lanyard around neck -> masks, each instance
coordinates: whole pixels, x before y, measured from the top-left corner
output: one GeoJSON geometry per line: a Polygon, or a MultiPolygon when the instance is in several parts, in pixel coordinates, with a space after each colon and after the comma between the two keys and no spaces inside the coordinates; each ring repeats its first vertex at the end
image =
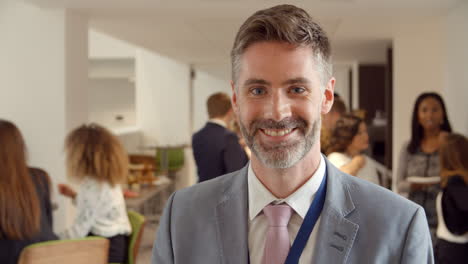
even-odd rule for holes
{"type": "Polygon", "coordinates": [[[309,208],[304,220],[292,245],[286,260],[284,264],[297,264],[310,236],[313,229],[322,211],[324,205],[326,194],[327,176],[326,171],[319,188],[316,193],[314,200],[309,208]]]}

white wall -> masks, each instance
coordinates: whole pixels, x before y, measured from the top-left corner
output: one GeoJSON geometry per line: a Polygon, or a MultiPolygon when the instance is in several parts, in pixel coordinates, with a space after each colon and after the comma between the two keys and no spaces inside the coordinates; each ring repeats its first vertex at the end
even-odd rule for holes
{"type": "Polygon", "coordinates": [[[354,43],[350,41],[347,45],[340,46],[333,46],[333,39],[332,41],[332,47],[333,59],[335,62],[344,61],[356,61],[362,64],[382,64],[386,63],[387,49],[392,45],[390,40],[360,41],[354,43]]]}
{"type": "MultiPolygon", "coordinates": [[[[95,122],[103,125],[114,131],[118,131],[123,128],[136,127],[135,81],[135,55],[137,47],[113,37],[99,32],[92,29],[88,29],[89,42],[89,53],[88,51],[89,63],[88,73],[89,79],[89,93],[88,100],[89,110],[87,119],[91,122],[95,122]],[[119,115],[125,119],[119,121],[115,118],[119,115]]],[[[135,146],[129,147],[134,153],[135,146]]],[[[138,142],[133,140],[132,142],[138,142]]]]}
{"type": "Polygon", "coordinates": [[[134,83],[130,82],[126,79],[90,79],[89,84],[89,121],[101,124],[113,130],[114,129],[125,127],[132,127],[136,126],[135,97],[135,90],[134,83]],[[119,121],[115,118],[119,115],[125,119],[119,121]]]}
{"type": "Polygon", "coordinates": [[[206,102],[209,96],[217,92],[224,92],[231,96],[231,89],[229,81],[219,79],[206,73],[202,71],[196,71],[196,77],[194,81],[194,90],[193,94],[194,98],[194,111],[193,115],[194,119],[194,132],[202,128],[208,120],[208,115],[207,111],[206,102]]]}
{"type": "MultiPolygon", "coordinates": [[[[88,61],[87,57],[88,49],[88,19],[84,16],[66,9],[65,20],[65,83],[66,95],[65,99],[66,119],[66,131],[69,131],[80,125],[86,121],[88,116],[88,87],[89,85],[87,76],[88,74],[88,61]]],[[[49,52],[53,52],[52,48],[49,52]]]]}
{"type": "MultiPolygon", "coordinates": [[[[79,123],[83,112],[77,105],[67,106],[66,102],[72,92],[78,99],[83,97],[76,86],[72,86],[70,81],[82,85],[81,73],[87,70],[80,67],[87,64],[73,55],[85,53],[85,46],[70,45],[70,35],[66,34],[66,30],[75,30],[73,38],[77,43],[86,42],[86,36],[79,36],[85,20],[62,9],[40,9],[19,1],[7,0],[0,3],[0,30],[1,34],[0,65],[0,118],[6,118],[16,123],[22,132],[29,150],[29,163],[33,166],[42,167],[50,174],[53,184],[65,181],[65,171],[63,147],[63,142],[69,126],[79,123]]],[[[59,208],[54,214],[54,221],[56,229],[62,229],[69,219],[68,204],[64,199],[55,195],[54,200],[58,202],[59,208]]]]}
{"type": "Polygon", "coordinates": [[[189,98],[189,92],[190,70],[188,65],[173,60],[155,53],[139,48],[136,52],[136,108],[137,124],[141,127],[144,135],[146,145],[169,145],[188,144],[190,141],[189,119],[190,115],[189,98]]]}
{"type": "Polygon", "coordinates": [[[400,29],[397,33],[394,39],[394,73],[393,78],[394,82],[393,93],[393,171],[396,172],[398,165],[399,152],[404,142],[410,139],[411,121],[411,117],[413,105],[418,95],[423,92],[430,91],[441,92],[445,84],[445,77],[444,75],[446,67],[444,58],[445,42],[443,32],[443,19],[412,24],[400,29]]]}
{"type": "Polygon", "coordinates": [[[454,130],[459,133],[462,133],[468,136],[468,118],[466,114],[468,95],[468,53],[467,49],[468,45],[468,1],[464,1],[448,15],[447,22],[444,29],[446,33],[447,45],[447,57],[446,84],[444,93],[450,115],[450,120],[454,130]]]}
{"type": "Polygon", "coordinates": [[[128,80],[135,80],[135,58],[101,58],[97,59],[95,58],[89,60],[88,74],[89,78],[125,78],[128,80]]]}
{"type": "Polygon", "coordinates": [[[97,59],[98,58],[135,58],[136,47],[133,45],[126,42],[113,37],[102,33],[91,28],[89,31],[89,58],[97,59]]]}
{"type": "Polygon", "coordinates": [[[350,110],[350,106],[349,99],[350,98],[349,83],[350,82],[349,73],[352,69],[352,65],[347,63],[334,63],[333,68],[333,76],[334,76],[336,80],[335,89],[334,91],[339,94],[341,98],[342,98],[346,105],[348,110],[350,110]]]}

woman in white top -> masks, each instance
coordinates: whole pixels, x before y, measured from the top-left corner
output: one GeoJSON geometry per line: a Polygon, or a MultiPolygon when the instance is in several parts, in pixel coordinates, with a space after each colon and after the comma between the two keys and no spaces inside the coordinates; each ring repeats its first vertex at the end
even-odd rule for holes
{"type": "Polygon", "coordinates": [[[78,181],[80,185],[78,192],[74,191],[70,186],[63,184],[58,185],[60,193],[68,197],[72,198],[77,208],[77,214],[73,225],[59,234],[59,238],[66,239],[81,238],[92,235],[105,237],[110,240],[109,257],[109,263],[126,263],[128,248],[128,236],[131,232],[131,227],[127,214],[123,194],[119,184],[125,182],[128,169],[128,156],[117,138],[106,129],[94,124],[80,126],[69,134],[65,143],[65,147],[67,154],[67,167],[71,178],[78,181]]]}
{"type": "Polygon", "coordinates": [[[367,129],[366,125],[362,119],[356,116],[350,115],[343,115],[337,122],[335,128],[333,129],[328,150],[328,156],[329,161],[341,170],[345,172],[379,185],[379,180],[376,167],[373,161],[361,153],[368,148],[369,144],[367,129]]]}

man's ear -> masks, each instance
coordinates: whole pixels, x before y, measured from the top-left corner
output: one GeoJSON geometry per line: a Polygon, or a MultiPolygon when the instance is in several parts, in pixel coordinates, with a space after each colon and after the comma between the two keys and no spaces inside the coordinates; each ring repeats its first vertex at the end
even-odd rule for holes
{"type": "Polygon", "coordinates": [[[322,102],[321,109],[321,114],[327,114],[330,110],[333,104],[334,100],[334,88],[336,80],[333,76],[328,82],[325,88],[322,102]]]}
{"type": "Polygon", "coordinates": [[[230,80],[232,95],[231,100],[232,108],[234,112],[234,114],[237,114],[238,112],[237,97],[235,85],[234,81],[230,80]]]}

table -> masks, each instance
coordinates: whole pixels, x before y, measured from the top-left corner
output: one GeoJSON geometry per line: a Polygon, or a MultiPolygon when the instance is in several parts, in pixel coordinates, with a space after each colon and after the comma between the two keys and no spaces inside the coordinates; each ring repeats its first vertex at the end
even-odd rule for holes
{"type": "Polygon", "coordinates": [[[136,211],[144,215],[148,221],[153,221],[158,222],[163,209],[166,202],[170,194],[171,181],[160,183],[157,185],[152,185],[144,187],[140,189],[138,197],[129,198],[125,198],[127,209],[136,211]]]}

